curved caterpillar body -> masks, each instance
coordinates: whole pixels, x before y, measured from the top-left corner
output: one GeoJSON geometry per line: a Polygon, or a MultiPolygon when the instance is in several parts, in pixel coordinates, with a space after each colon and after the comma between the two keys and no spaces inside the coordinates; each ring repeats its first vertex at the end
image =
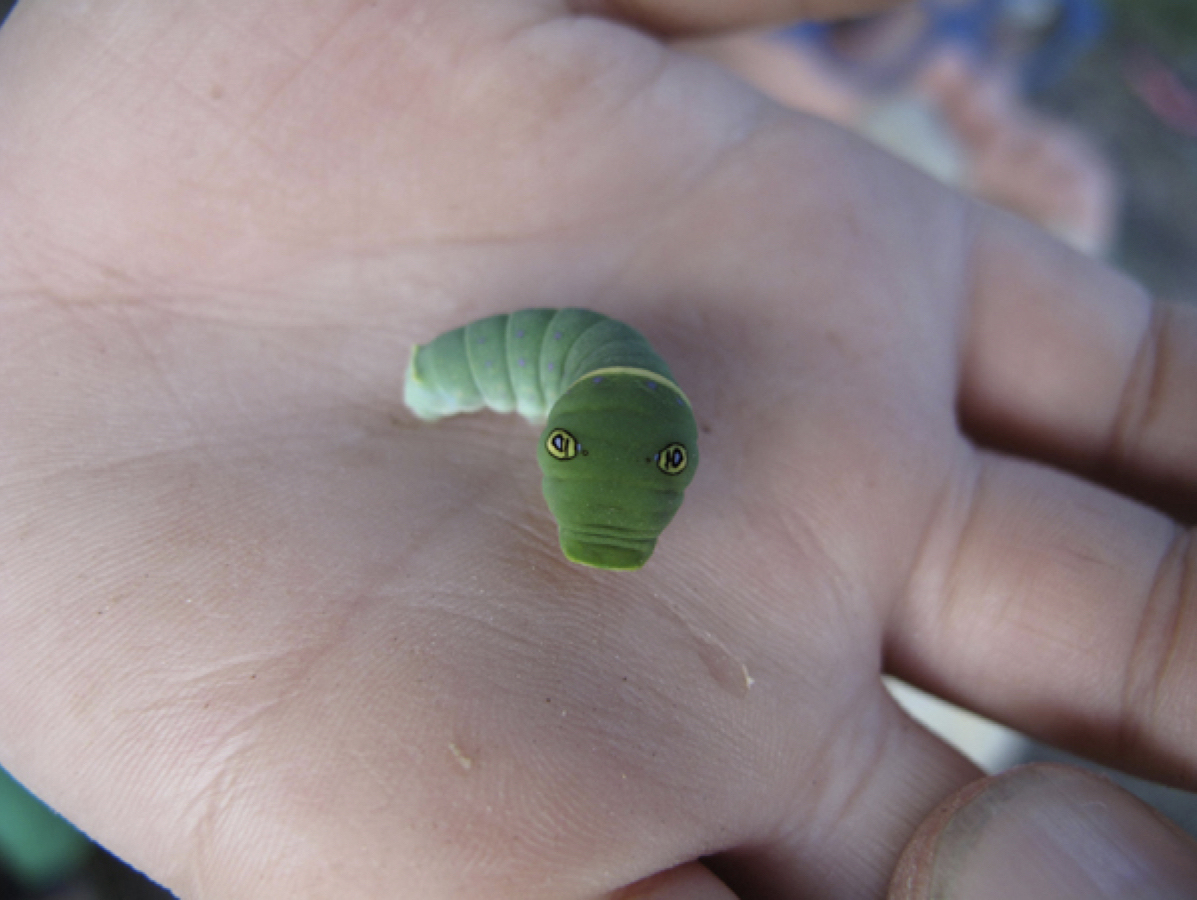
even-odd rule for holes
{"type": "Polygon", "coordinates": [[[532,422],[547,421],[537,450],[546,501],[558,524],[561,549],[574,562],[607,569],[627,570],[641,568],[652,554],[658,536],[674,516],[698,465],[697,429],[689,401],[675,383],[667,365],[636,329],[597,313],[578,309],[532,309],[485,318],[448,332],[413,349],[405,381],[405,404],[426,421],[487,408],[500,412],[516,411],[532,422]]]}

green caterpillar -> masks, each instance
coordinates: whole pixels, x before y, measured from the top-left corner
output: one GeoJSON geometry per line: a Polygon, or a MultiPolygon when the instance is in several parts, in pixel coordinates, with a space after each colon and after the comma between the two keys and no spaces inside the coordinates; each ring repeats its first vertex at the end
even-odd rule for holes
{"type": "Polygon", "coordinates": [[[568,559],[584,565],[617,570],[639,569],[650,559],[658,537],[677,511],[698,464],[697,429],[691,406],[666,365],[641,334],[629,326],[592,311],[572,308],[527,310],[485,318],[448,332],[413,349],[405,381],[405,404],[425,421],[487,408],[500,412],[517,412],[534,423],[547,420],[538,449],[545,499],[558,525],[561,548],[568,559]]]}

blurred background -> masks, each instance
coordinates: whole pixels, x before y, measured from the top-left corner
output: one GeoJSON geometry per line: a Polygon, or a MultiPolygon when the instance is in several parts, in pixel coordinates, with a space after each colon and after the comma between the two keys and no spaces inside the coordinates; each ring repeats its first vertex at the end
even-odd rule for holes
{"type": "MultiPolygon", "coordinates": [[[[787,105],[831,119],[864,135],[943,181],[1030,219],[1082,251],[1127,271],[1162,299],[1197,303],[1197,3],[1192,0],[914,0],[895,12],[849,22],[808,25],[679,44],[680,49],[713,58],[787,105]]],[[[172,896],[87,840],[0,770],[0,900],[148,900],[172,896]]],[[[1078,761],[894,682],[887,683],[909,710],[991,772],[1030,760],[1078,761]]],[[[1197,796],[1104,770],[1197,837],[1197,796]]],[[[0,24],[15,3],[0,0],[0,24]]]]}

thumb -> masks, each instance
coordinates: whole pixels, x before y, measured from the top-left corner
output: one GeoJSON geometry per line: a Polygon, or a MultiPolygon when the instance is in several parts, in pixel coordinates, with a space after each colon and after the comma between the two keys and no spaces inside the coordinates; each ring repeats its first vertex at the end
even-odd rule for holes
{"type": "Polygon", "coordinates": [[[903,0],[571,0],[569,5],[575,12],[600,14],[633,22],[654,30],[673,34],[716,31],[809,19],[836,19],[853,17],[898,6],[903,0]]]}
{"type": "Polygon", "coordinates": [[[976,782],[955,793],[923,822],[901,857],[890,887],[889,900],[1012,900],[1019,897],[1040,900],[1132,898],[1139,900],[1180,900],[1197,897],[1197,843],[1141,801],[1104,778],[1069,766],[1036,763],[976,782]]]}

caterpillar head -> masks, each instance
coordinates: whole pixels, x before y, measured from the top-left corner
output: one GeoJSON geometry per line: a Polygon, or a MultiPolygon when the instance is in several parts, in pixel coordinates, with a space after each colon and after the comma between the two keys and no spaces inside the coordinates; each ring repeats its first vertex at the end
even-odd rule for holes
{"type": "Polygon", "coordinates": [[[538,451],[546,501],[557,522],[562,551],[573,562],[602,568],[625,570],[641,568],[652,554],[657,539],[678,509],[698,464],[697,429],[689,403],[671,383],[648,372],[600,371],[584,377],[561,396],[551,409],[538,451]]]}

